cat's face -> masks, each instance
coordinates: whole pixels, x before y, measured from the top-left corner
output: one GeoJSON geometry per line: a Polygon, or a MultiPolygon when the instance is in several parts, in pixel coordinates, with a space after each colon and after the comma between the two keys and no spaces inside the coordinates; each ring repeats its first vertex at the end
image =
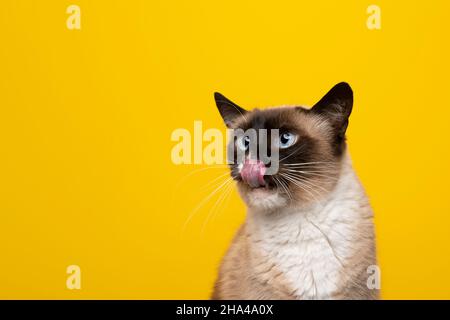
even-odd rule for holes
{"type": "Polygon", "coordinates": [[[284,206],[295,205],[306,205],[319,201],[325,195],[332,190],[339,176],[341,160],[345,150],[345,133],[353,102],[353,95],[350,86],[345,83],[340,83],[334,87],[311,109],[306,109],[302,107],[283,107],[248,111],[238,106],[220,94],[215,94],[216,104],[228,128],[233,129],[240,129],[245,132],[249,129],[253,129],[260,133],[262,128],[268,131],[266,144],[258,140],[266,137],[242,135],[233,138],[228,147],[233,149],[234,163],[230,165],[231,175],[237,182],[238,188],[243,199],[249,207],[270,211],[284,206]],[[276,173],[266,174],[271,164],[263,161],[259,158],[260,150],[256,151],[249,146],[253,143],[259,147],[265,148],[264,152],[269,155],[278,153],[276,173]],[[278,129],[278,134],[274,136],[270,135],[271,129],[278,129]],[[239,150],[241,159],[237,159],[239,150]]]}

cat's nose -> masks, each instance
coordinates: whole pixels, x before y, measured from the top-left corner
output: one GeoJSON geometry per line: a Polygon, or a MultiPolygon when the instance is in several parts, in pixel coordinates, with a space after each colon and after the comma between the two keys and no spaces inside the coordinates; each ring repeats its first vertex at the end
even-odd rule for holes
{"type": "Polygon", "coordinates": [[[262,161],[258,160],[246,159],[241,170],[240,174],[244,182],[248,184],[250,187],[255,188],[267,185],[266,184],[264,179],[264,175],[266,171],[266,167],[262,161]]]}

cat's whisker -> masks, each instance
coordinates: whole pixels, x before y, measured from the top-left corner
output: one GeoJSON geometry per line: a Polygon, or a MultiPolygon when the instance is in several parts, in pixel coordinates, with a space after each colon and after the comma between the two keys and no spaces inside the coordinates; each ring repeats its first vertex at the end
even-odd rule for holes
{"type": "Polygon", "coordinates": [[[313,188],[315,187],[319,187],[304,179],[300,179],[302,178],[291,174],[286,174],[283,176],[288,177],[297,182],[302,183],[302,185],[306,186],[307,187],[312,191],[314,191],[319,195],[321,194],[316,190],[313,188]]]}
{"type": "Polygon", "coordinates": [[[284,171],[292,174],[296,174],[301,177],[304,178],[308,178],[303,175],[310,175],[322,177],[329,180],[334,181],[338,181],[338,178],[329,175],[323,174],[326,173],[332,173],[334,172],[326,171],[307,171],[295,170],[291,170],[285,169],[284,171]]]}
{"type": "Polygon", "coordinates": [[[294,196],[290,190],[289,187],[285,181],[280,180],[280,184],[281,182],[282,186],[283,184],[292,202],[294,200],[294,196]]]}
{"type": "Polygon", "coordinates": [[[283,158],[279,160],[280,164],[281,162],[282,161],[290,157],[300,151],[301,151],[304,146],[302,143],[301,145],[295,148],[290,154],[283,158]]]}
{"type": "Polygon", "coordinates": [[[301,182],[306,185],[308,186],[315,191],[316,191],[319,196],[320,196],[320,192],[319,192],[315,189],[319,189],[326,193],[330,191],[321,186],[316,184],[311,181],[300,176],[295,175],[291,175],[291,179],[292,178],[297,181],[301,182]]]}
{"type": "Polygon", "coordinates": [[[289,168],[281,168],[280,171],[285,170],[285,171],[298,172],[315,172],[330,173],[334,173],[334,175],[337,171],[336,170],[332,170],[325,168],[315,168],[317,167],[309,168],[300,168],[302,167],[297,168],[293,167],[295,168],[287,167],[289,168]]]}
{"type": "Polygon", "coordinates": [[[228,184],[232,182],[234,178],[230,177],[229,177],[218,186],[195,207],[191,212],[183,225],[182,229],[182,233],[183,235],[188,225],[193,217],[198,211],[201,207],[202,207],[219,191],[228,184]]]}
{"type": "Polygon", "coordinates": [[[222,192],[209,211],[207,216],[205,220],[202,225],[201,232],[202,236],[204,232],[208,223],[217,213],[220,209],[224,210],[221,206],[224,200],[231,192],[234,186],[232,183],[230,183],[226,185],[222,191],[222,192]]]}
{"type": "Polygon", "coordinates": [[[286,167],[282,166],[279,171],[283,170],[302,171],[302,170],[308,172],[318,171],[332,173],[336,174],[338,171],[333,168],[329,167],[315,167],[317,166],[311,167],[304,167],[306,166],[298,167],[286,167]]]}
{"type": "Polygon", "coordinates": [[[321,186],[313,183],[314,182],[310,181],[303,177],[302,176],[294,175],[291,174],[291,177],[308,185],[312,187],[318,188],[325,192],[326,192],[330,191],[321,186]]]}
{"type": "Polygon", "coordinates": [[[286,190],[281,186],[279,179],[277,179],[274,175],[273,180],[278,190],[279,189],[283,189],[282,191],[286,194],[287,194],[286,190]]]}
{"type": "Polygon", "coordinates": [[[313,173],[309,174],[311,175],[296,174],[294,173],[295,176],[302,179],[306,181],[310,181],[309,179],[313,178],[318,177],[322,180],[328,183],[333,183],[338,181],[338,178],[332,177],[327,176],[329,175],[324,175],[313,173]]]}
{"type": "Polygon", "coordinates": [[[332,161],[310,161],[308,162],[304,162],[290,163],[293,164],[314,164],[321,163],[334,164],[334,162],[332,161]]]}
{"type": "MultiPolygon", "coordinates": [[[[297,171],[293,172],[288,172],[284,171],[284,173],[289,175],[292,177],[294,177],[305,181],[314,184],[312,180],[311,182],[310,179],[311,177],[304,175],[300,172],[297,171]]],[[[331,179],[335,177],[330,177],[327,175],[323,175],[323,180],[328,181],[333,181],[335,180],[331,179]]]]}
{"type": "Polygon", "coordinates": [[[315,190],[309,186],[303,183],[303,182],[291,177],[291,176],[285,174],[281,174],[281,176],[288,180],[306,192],[313,197],[313,199],[317,202],[319,202],[318,199],[312,192],[316,192],[317,193],[315,194],[320,196],[320,193],[317,192],[317,190],[315,190]]]}
{"type": "Polygon", "coordinates": [[[287,186],[283,181],[274,176],[275,177],[273,177],[276,184],[282,188],[287,195],[289,199],[290,202],[294,201],[292,195],[287,186]]]}
{"type": "MultiPolygon", "coordinates": [[[[234,189],[234,184],[231,184],[228,190],[229,190],[226,196],[225,203],[224,207],[227,207],[229,202],[231,198],[230,196],[232,193],[234,189]]],[[[211,221],[214,221],[215,217],[219,215],[220,211],[218,211],[217,214],[213,215],[211,221]]]]}
{"type": "Polygon", "coordinates": [[[189,178],[193,175],[197,173],[211,169],[224,169],[229,167],[228,165],[224,164],[225,165],[219,164],[215,164],[217,165],[210,165],[206,167],[200,168],[197,169],[189,172],[189,173],[182,177],[180,179],[177,183],[175,187],[176,191],[180,187],[182,183],[183,183],[189,178]]]}
{"type": "Polygon", "coordinates": [[[289,164],[282,164],[281,166],[289,168],[312,168],[323,169],[321,168],[330,169],[336,169],[336,167],[332,165],[322,164],[309,164],[305,165],[289,164]]]}
{"type": "Polygon", "coordinates": [[[215,181],[216,182],[222,178],[231,174],[230,173],[227,169],[227,172],[226,172],[222,174],[210,181],[206,184],[200,188],[200,191],[203,191],[209,189],[212,185],[216,185],[215,181]]]}
{"type": "MultiPolygon", "coordinates": [[[[296,181],[292,180],[294,181],[289,181],[304,191],[309,195],[308,199],[317,202],[317,197],[311,192],[303,186],[296,181]]],[[[292,179],[288,178],[284,177],[286,178],[285,179],[290,180],[292,179]]]]}
{"type": "Polygon", "coordinates": [[[280,171],[281,169],[292,170],[302,170],[315,171],[313,170],[322,171],[335,172],[339,171],[334,167],[332,166],[316,165],[298,166],[294,166],[280,165],[280,171]]]}
{"type": "Polygon", "coordinates": [[[299,167],[286,167],[282,166],[279,170],[281,171],[283,170],[287,170],[299,172],[299,171],[310,172],[320,172],[334,174],[338,173],[338,171],[333,168],[329,167],[303,167],[305,166],[299,167]]]}

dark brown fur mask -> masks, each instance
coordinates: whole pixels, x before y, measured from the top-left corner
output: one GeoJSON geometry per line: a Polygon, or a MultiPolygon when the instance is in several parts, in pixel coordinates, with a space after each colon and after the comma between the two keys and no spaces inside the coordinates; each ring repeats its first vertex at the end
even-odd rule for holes
{"type": "Polygon", "coordinates": [[[340,83],[335,86],[317,103],[310,109],[299,107],[283,107],[248,111],[240,107],[219,93],[215,93],[215,98],[218,109],[227,127],[231,129],[254,130],[266,129],[268,133],[272,129],[278,129],[278,135],[274,137],[267,133],[267,143],[263,144],[259,141],[253,141],[260,149],[263,145],[268,156],[278,151],[278,171],[274,174],[266,175],[264,169],[271,164],[262,164],[257,153],[252,164],[248,165],[250,157],[248,147],[251,139],[259,139],[259,137],[235,137],[227,148],[232,148],[234,157],[234,163],[230,165],[232,177],[238,182],[238,188],[245,202],[251,207],[269,210],[292,204],[296,205],[309,204],[318,201],[333,188],[339,176],[340,164],[346,149],[345,134],[353,103],[353,93],[348,83],[340,83]],[[245,153],[244,160],[239,162],[237,158],[237,152],[238,148],[245,153]],[[243,167],[243,161],[247,161],[243,167]]]}

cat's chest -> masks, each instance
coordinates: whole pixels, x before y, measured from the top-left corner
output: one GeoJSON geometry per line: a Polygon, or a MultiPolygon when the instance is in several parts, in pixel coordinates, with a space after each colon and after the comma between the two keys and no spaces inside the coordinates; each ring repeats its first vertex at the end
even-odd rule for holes
{"type": "Polygon", "coordinates": [[[350,245],[347,240],[351,238],[346,224],[332,218],[319,221],[302,217],[289,219],[264,228],[264,239],[257,244],[264,256],[271,261],[282,274],[285,281],[289,284],[289,288],[296,297],[306,299],[318,298],[323,299],[332,298],[333,293],[338,291],[341,280],[343,261],[349,254],[350,245]]]}

